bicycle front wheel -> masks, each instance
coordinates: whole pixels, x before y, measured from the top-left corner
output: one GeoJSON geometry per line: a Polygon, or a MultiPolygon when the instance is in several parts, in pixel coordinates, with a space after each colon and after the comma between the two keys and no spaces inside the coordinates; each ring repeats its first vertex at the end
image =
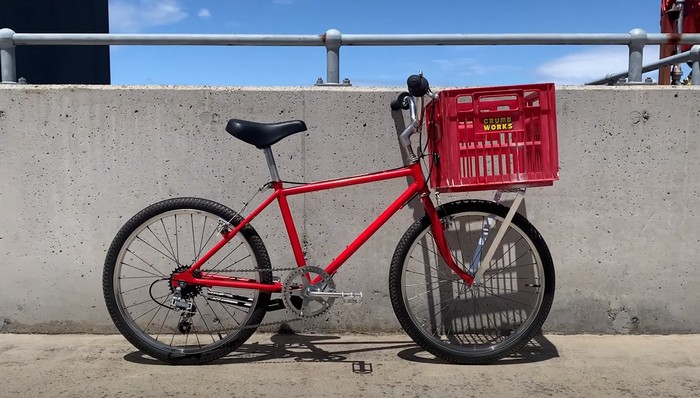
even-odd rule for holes
{"type": "MultiPolygon", "coordinates": [[[[430,219],[426,216],[415,222],[405,233],[395,251],[390,270],[390,296],[393,308],[402,327],[416,343],[435,356],[455,363],[472,364],[488,363],[512,354],[522,348],[539,331],[547,316],[552,305],[555,283],[554,269],[550,253],[541,235],[522,215],[516,213],[490,263],[480,265],[486,269],[482,279],[470,287],[449,268],[439,253],[433,238],[430,219]]],[[[453,259],[465,271],[485,255],[509,210],[493,202],[468,200],[447,203],[437,209],[453,259]]]]}
{"type": "MultiPolygon", "coordinates": [[[[147,207],[128,221],[116,235],[107,253],[103,276],[103,288],[106,305],[117,328],[139,350],[159,360],[177,364],[198,364],[217,359],[243,344],[263,319],[269,302],[270,294],[254,290],[189,285],[181,287],[178,296],[189,308],[183,308],[173,304],[173,297],[176,292],[172,285],[172,276],[188,268],[210,249],[221,240],[219,221],[237,225],[243,220],[236,212],[220,204],[199,198],[177,198],[163,201],[147,207]]],[[[201,269],[211,276],[233,277],[267,283],[272,283],[269,258],[263,242],[252,227],[246,226],[232,240],[209,259],[201,269]]]]}

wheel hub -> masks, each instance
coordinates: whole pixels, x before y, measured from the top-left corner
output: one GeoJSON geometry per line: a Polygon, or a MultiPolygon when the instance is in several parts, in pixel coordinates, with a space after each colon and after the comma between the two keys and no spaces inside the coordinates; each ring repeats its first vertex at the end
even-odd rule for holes
{"type": "MultiPolygon", "coordinates": [[[[188,299],[196,297],[201,291],[202,287],[198,285],[187,284],[179,281],[175,279],[176,276],[189,269],[189,266],[179,266],[171,273],[170,280],[170,287],[171,293],[175,293],[177,287],[180,287],[180,294],[183,299],[188,299]]],[[[194,276],[198,277],[198,271],[195,271],[194,276]]]]}

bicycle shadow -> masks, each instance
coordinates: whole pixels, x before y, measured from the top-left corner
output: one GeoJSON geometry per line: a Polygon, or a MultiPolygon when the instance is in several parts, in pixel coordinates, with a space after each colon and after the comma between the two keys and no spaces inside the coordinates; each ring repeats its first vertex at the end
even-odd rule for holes
{"type": "MultiPolygon", "coordinates": [[[[494,362],[486,365],[492,366],[525,364],[540,362],[559,357],[558,350],[551,341],[541,334],[538,334],[519,351],[511,355],[494,362]]],[[[398,353],[397,356],[408,361],[430,364],[444,364],[448,365],[452,363],[434,357],[433,355],[426,352],[420,347],[415,347],[410,349],[404,350],[398,353]]]]}
{"type": "MultiPolygon", "coordinates": [[[[388,350],[401,350],[396,355],[402,359],[413,362],[431,364],[455,365],[451,363],[434,357],[412,342],[404,340],[382,340],[368,339],[364,341],[341,341],[341,336],[333,335],[279,333],[271,336],[269,343],[256,342],[243,345],[227,356],[200,366],[213,365],[241,364],[261,362],[276,362],[285,361],[301,363],[307,362],[312,363],[324,362],[333,363],[352,363],[354,369],[356,364],[362,368],[367,362],[360,358],[349,359],[350,355],[366,352],[372,352],[388,350]]],[[[493,363],[493,365],[506,365],[531,363],[543,361],[559,357],[558,350],[547,338],[538,334],[533,340],[517,353],[493,363]]],[[[126,361],[139,364],[168,366],[168,364],[153,359],[137,350],[123,356],[126,361]]]]}
{"type": "MultiPolygon", "coordinates": [[[[206,365],[241,364],[257,362],[276,362],[280,361],[353,363],[362,362],[361,360],[348,360],[348,355],[357,353],[417,347],[413,342],[401,341],[372,341],[349,342],[338,341],[342,337],[335,335],[305,334],[287,333],[278,333],[270,337],[270,343],[257,342],[244,344],[235,351],[220,359],[204,364],[206,365]],[[325,349],[321,346],[342,346],[337,349],[325,349]],[[354,345],[371,346],[353,349],[346,348],[354,345]]],[[[150,365],[169,365],[152,358],[139,351],[134,351],[124,356],[124,360],[134,363],[150,365]]]]}

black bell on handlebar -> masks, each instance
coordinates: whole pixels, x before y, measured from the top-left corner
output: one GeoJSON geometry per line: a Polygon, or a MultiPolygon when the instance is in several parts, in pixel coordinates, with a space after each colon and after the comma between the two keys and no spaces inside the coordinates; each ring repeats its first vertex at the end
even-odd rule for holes
{"type": "Polygon", "coordinates": [[[425,95],[429,92],[429,84],[427,80],[423,76],[417,75],[411,75],[407,81],[408,90],[411,95],[415,97],[421,97],[425,95]]]}

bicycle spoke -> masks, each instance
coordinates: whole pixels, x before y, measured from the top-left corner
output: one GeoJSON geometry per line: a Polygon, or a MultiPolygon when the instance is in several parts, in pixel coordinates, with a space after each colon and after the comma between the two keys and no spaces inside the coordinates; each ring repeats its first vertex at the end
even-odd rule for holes
{"type": "Polygon", "coordinates": [[[214,228],[214,229],[209,237],[205,243],[204,240],[204,236],[208,219],[205,215],[204,219],[204,223],[202,229],[202,234],[200,238],[200,247],[197,253],[196,257],[195,262],[198,261],[204,248],[206,248],[209,242],[216,232],[216,228],[214,228]]]}
{"type": "MultiPolygon", "coordinates": [[[[456,228],[457,232],[456,234],[457,236],[458,244],[461,254],[462,260],[462,264],[467,264],[467,262],[465,256],[465,252],[462,246],[461,240],[459,232],[459,228],[456,228]]],[[[455,223],[456,225],[456,221],[454,221],[455,223]]]]}
{"type": "MultiPolygon", "coordinates": [[[[425,249],[429,251],[436,256],[436,264],[440,264],[439,263],[438,259],[440,258],[441,259],[442,257],[438,252],[437,250],[431,250],[432,249],[428,248],[425,249]]],[[[455,262],[460,268],[464,269],[464,263],[460,263],[459,259],[455,258],[452,256],[455,262]]],[[[427,235],[428,237],[429,235],[434,243],[434,237],[430,231],[427,235]]],[[[417,245],[421,245],[420,243],[417,245]]]]}
{"type": "MultiPolygon", "coordinates": [[[[159,338],[166,321],[168,317],[171,312],[172,311],[168,311],[165,316],[159,330],[157,335],[156,336],[156,341],[159,338]]],[[[169,345],[172,345],[172,341],[171,344],[169,345]]],[[[174,333],[173,336],[174,338],[174,333]]]]}
{"type": "MultiPolygon", "coordinates": [[[[508,306],[513,313],[514,314],[518,313],[520,312],[513,307],[507,302],[503,303],[508,306]]],[[[522,315],[520,315],[520,321],[521,323],[524,322],[522,315]]]]}
{"type": "Polygon", "coordinates": [[[199,335],[199,331],[196,328],[194,324],[192,326],[192,330],[196,331],[195,332],[194,335],[197,341],[198,347],[201,348],[201,346],[202,346],[198,336],[199,335]]]}
{"type": "Polygon", "coordinates": [[[168,298],[166,295],[166,297],[160,304],[157,308],[156,312],[149,322],[145,325],[147,325],[145,329],[146,331],[151,324],[160,311],[164,306],[164,304],[167,300],[168,298]]]}
{"type": "MultiPolygon", "coordinates": [[[[421,272],[410,270],[405,271],[408,273],[429,277],[431,277],[431,279],[446,280],[453,281],[457,281],[461,279],[456,278],[448,279],[444,277],[445,276],[450,276],[455,275],[456,277],[456,274],[449,274],[445,275],[441,279],[439,274],[433,277],[421,272]]],[[[435,270],[439,273],[440,271],[435,270]]]]}
{"type": "Polygon", "coordinates": [[[164,253],[160,250],[155,247],[138,236],[137,235],[136,239],[142,242],[153,249],[167,258],[172,261],[178,263],[176,259],[172,257],[171,258],[168,254],[164,253]]]}
{"type": "Polygon", "coordinates": [[[134,288],[121,292],[123,294],[136,290],[147,287],[151,286],[152,283],[150,283],[134,288]]]}
{"type": "MultiPolygon", "coordinates": [[[[436,334],[445,323],[447,319],[450,319],[450,316],[453,312],[456,307],[451,305],[461,297],[461,291],[462,290],[458,289],[458,293],[456,297],[451,300],[449,304],[446,304],[451,307],[446,316],[441,316],[441,321],[439,325],[437,325],[436,332],[436,334]]],[[[445,334],[446,338],[449,334],[446,330],[445,334]]]]}
{"type": "MultiPolygon", "coordinates": [[[[154,277],[150,276],[142,276],[138,277],[120,277],[117,279],[122,280],[139,279],[151,279],[154,277]]],[[[159,277],[161,276],[156,276],[159,277]]]]}
{"type": "MultiPolygon", "coordinates": [[[[240,324],[233,314],[231,314],[228,310],[227,306],[220,302],[218,302],[218,303],[231,318],[235,323],[236,321],[237,326],[240,326],[240,324]]],[[[230,307],[234,309],[234,310],[238,310],[238,308],[234,307],[230,307]]]]}
{"type": "Polygon", "coordinates": [[[127,252],[133,255],[151,268],[155,271],[159,273],[160,276],[165,277],[165,275],[163,274],[158,270],[151,264],[146,261],[131,250],[127,249],[127,252]]]}
{"type": "MultiPolygon", "coordinates": [[[[451,303],[456,300],[456,298],[452,298],[454,299],[447,300],[447,304],[441,307],[439,311],[434,314],[434,318],[438,318],[436,317],[441,314],[444,309],[448,307],[450,303],[451,303]]],[[[424,327],[427,322],[425,322],[425,323],[420,326],[423,327],[424,327]]]]}
{"type": "MultiPolygon", "coordinates": [[[[166,251],[168,251],[168,247],[164,245],[164,244],[151,229],[150,226],[147,226],[148,231],[151,232],[151,233],[156,240],[163,246],[166,251]]],[[[174,253],[173,253],[169,251],[168,253],[174,257],[174,253]]]]}
{"type": "Polygon", "coordinates": [[[212,312],[213,316],[214,315],[216,321],[217,319],[220,324],[221,324],[221,318],[216,313],[210,303],[207,297],[205,296],[201,296],[204,298],[205,302],[212,312]]]}
{"type": "Polygon", "coordinates": [[[212,342],[216,342],[216,341],[213,336],[209,327],[201,312],[202,311],[198,311],[199,314],[201,319],[205,326],[209,334],[212,339],[212,342]]]}
{"type": "Polygon", "coordinates": [[[176,262],[179,266],[181,264],[179,260],[179,251],[178,234],[177,215],[177,214],[174,215],[175,231],[175,239],[176,245],[175,243],[176,255],[176,262]]]}
{"type": "MultiPolygon", "coordinates": [[[[164,277],[166,275],[160,274],[155,274],[151,272],[147,271],[137,267],[124,262],[121,263],[121,264],[134,269],[138,270],[147,274],[150,275],[160,278],[160,277],[164,277]]],[[[157,273],[159,271],[154,268],[154,269],[157,273]]]]}
{"type": "MultiPolygon", "coordinates": [[[[529,253],[530,252],[526,253],[525,253],[516,259],[514,260],[506,266],[502,268],[495,268],[494,271],[498,270],[496,271],[498,272],[493,273],[490,278],[484,281],[484,284],[492,279],[497,275],[508,269],[513,269],[524,266],[528,266],[537,265],[536,263],[534,264],[530,264],[518,266],[513,266],[511,265],[517,263],[518,260],[529,253]]],[[[488,272],[492,268],[489,268],[485,271],[488,272]]]]}
{"type": "Polygon", "coordinates": [[[154,310],[156,310],[160,308],[160,306],[154,306],[154,307],[137,317],[132,319],[135,322],[142,317],[148,314],[154,310]]]}
{"type": "Polygon", "coordinates": [[[214,269],[215,269],[222,263],[232,254],[241,246],[243,245],[243,242],[240,242],[237,246],[232,249],[226,256],[215,265],[211,268],[214,269]]]}
{"type": "MultiPolygon", "coordinates": [[[[419,262],[432,269],[439,273],[440,269],[437,268],[440,263],[439,259],[443,258],[438,252],[427,247],[420,243],[416,245],[422,247],[431,254],[435,257],[435,267],[428,264],[426,264],[422,261],[412,256],[409,257],[419,262]]],[[[458,259],[454,259],[456,264],[464,269],[463,264],[460,264],[458,259]]],[[[449,267],[440,267],[442,269],[451,270],[449,267]]],[[[432,238],[431,234],[428,235],[432,238]]]]}
{"type": "Polygon", "coordinates": [[[197,254],[196,244],[195,239],[194,225],[193,214],[190,214],[191,224],[192,237],[193,249],[193,258],[196,258],[197,254]]]}
{"type": "MultiPolygon", "coordinates": [[[[160,221],[167,239],[170,247],[170,250],[176,258],[177,260],[177,256],[175,254],[175,250],[172,245],[172,243],[167,232],[163,219],[161,217],[160,221]]],[[[181,265],[178,260],[176,263],[178,267],[181,265]]]]}
{"type": "Polygon", "coordinates": [[[220,270],[217,271],[221,272],[225,271],[244,260],[251,257],[251,255],[247,255],[247,256],[239,260],[220,270]]]}
{"type": "MultiPolygon", "coordinates": [[[[490,294],[488,291],[485,293],[488,293],[493,296],[496,297],[515,303],[523,305],[533,309],[535,308],[534,306],[519,302],[502,296],[495,293],[491,290],[490,294]]],[[[489,290],[489,289],[482,286],[480,287],[486,289],[484,290],[489,290]]]]}
{"type": "MultiPolygon", "coordinates": [[[[501,259],[514,248],[516,244],[523,240],[523,237],[520,237],[520,239],[514,243],[513,244],[508,250],[503,252],[501,255],[501,256],[494,260],[492,259],[491,263],[489,264],[489,268],[487,268],[487,270],[491,268],[491,264],[495,264],[499,262],[500,258],[501,259]]],[[[528,253],[524,253],[523,255],[527,254],[528,253]]]]}
{"type": "MultiPolygon", "coordinates": [[[[137,303],[133,304],[129,306],[124,307],[124,309],[127,309],[136,306],[153,301],[153,299],[149,298],[150,299],[137,303]]],[[[169,296],[170,295],[169,293],[163,296],[155,297],[156,300],[169,296]]]]}
{"type": "MultiPolygon", "coordinates": [[[[418,294],[412,297],[407,299],[409,301],[420,297],[432,292],[437,289],[440,288],[440,283],[438,283],[437,286],[424,292],[420,294],[418,294]]],[[[453,282],[451,281],[443,281],[442,283],[453,282]]],[[[406,285],[407,287],[410,285],[406,285]]]]}
{"type": "Polygon", "coordinates": [[[520,290],[516,290],[505,288],[497,288],[487,287],[481,284],[480,288],[488,289],[492,291],[495,290],[501,292],[513,292],[523,294],[533,294],[538,295],[538,292],[524,291],[520,290]]]}
{"type": "Polygon", "coordinates": [[[483,315],[486,319],[487,323],[492,329],[493,330],[497,330],[491,323],[490,321],[489,314],[484,312],[480,305],[478,301],[478,299],[474,293],[474,290],[471,290],[472,297],[475,302],[475,303],[479,310],[478,313],[483,315]]]}

